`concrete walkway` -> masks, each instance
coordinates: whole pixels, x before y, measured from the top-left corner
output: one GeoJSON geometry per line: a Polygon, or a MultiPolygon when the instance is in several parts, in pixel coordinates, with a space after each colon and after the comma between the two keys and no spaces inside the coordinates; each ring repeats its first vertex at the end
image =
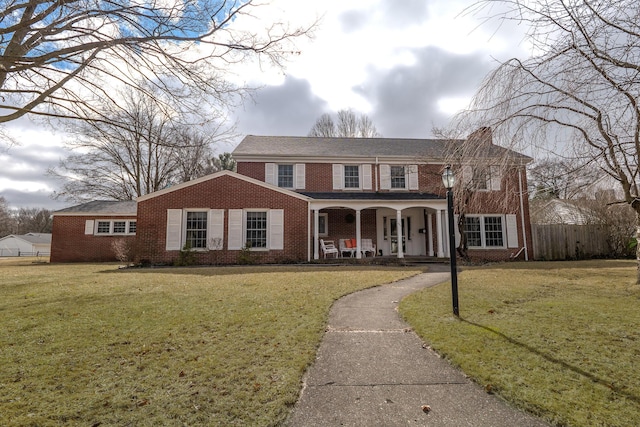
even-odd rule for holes
{"type": "Polygon", "coordinates": [[[517,411],[495,396],[487,394],[481,387],[470,380],[431,350],[424,348],[421,340],[397,314],[398,303],[403,297],[420,289],[449,280],[449,272],[429,272],[401,281],[351,294],[337,301],[331,310],[327,332],[321,344],[316,361],[307,374],[301,396],[287,422],[290,427],[309,426],[480,426],[549,426],[539,420],[517,411]],[[424,404],[431,408],[427,413],[423,409],[424,404]]]}

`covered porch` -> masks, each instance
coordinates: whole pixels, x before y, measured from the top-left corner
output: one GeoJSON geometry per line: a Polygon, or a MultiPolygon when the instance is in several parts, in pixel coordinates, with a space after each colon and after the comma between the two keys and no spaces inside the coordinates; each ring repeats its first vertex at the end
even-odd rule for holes
{"type": "Polygon", "coordinates": [[[445,199],[433,194],[407,193],[402,194],[390,193],[327,193],[319,194],[307,193],[313,199],[309,204],[309,218],[310,230],[309,259],[317,260],[325,257],[320,241],[332,241],[339,248],[341,240],[351,240],[353,248],[344,253],[340,251],[338,256],[352,256],[356,258],[362,258],[368,255],[400,258],[411,257],[425,257],[448,258],[448,226],[445,199]],[[369,246],[369,240],[376,247],[375,254],[362,251],[369,246]]]}

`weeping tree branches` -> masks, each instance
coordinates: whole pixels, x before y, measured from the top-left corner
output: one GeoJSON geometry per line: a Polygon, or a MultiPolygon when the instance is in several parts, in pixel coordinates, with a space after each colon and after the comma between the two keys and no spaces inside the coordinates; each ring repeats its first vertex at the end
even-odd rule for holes
{"type": "Polygon", "coordinates": [[[640,227],[640,190],[638,182],[638,164],[640,155],[640,3],[630,0],[616,0],[605,2],[593,0],[480,0],[473,8],[474,13],[497,6],[504,10],[496,18],[502,20],[512,20],[529,27],[527,38],[532,54],[529,58],[504,60],[486,79],[475,97],[469,110],[457,117],[456,124],[463,127],[477,123],[494,128],[500,139],[522,149],[559,153],[584,165],[595,165],[619,184],[623,200],[635,210],[640,227]]]}
{"type": "Polygon", "coordinates": [[[503,1],[488,0],[477,3],[483,7],[499,3],[507,8],[507,12],[500,18],[517,20],[530,26],[528,38],[536,54],[524,60],[514,58],[504,62],[487,78],[475,97],[470,110],[458,117],[459,123],[480,121],[499,132],[515,145],[525,148],[535,147],[543,150],[564,151],[565,155],[599,167],[621,185],[625,200],[640,212],[638,180],[638,159],[640,155],[640,108],[638,101],[640,94],[640,4],[629,0],[618,0],[611,2],[598,2],[589,0],[535,1],[508,0],[503,1]],[[548,144],[551,138],[556,145],[548,144]]]}

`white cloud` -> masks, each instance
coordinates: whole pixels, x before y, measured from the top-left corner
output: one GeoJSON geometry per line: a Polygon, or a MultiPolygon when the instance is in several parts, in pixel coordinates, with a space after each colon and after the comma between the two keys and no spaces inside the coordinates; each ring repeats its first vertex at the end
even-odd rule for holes
{"type": "MultiPolygon", "coordinates": [[[[265,28],[265,22],[289,22],[292,27],[305,26],[322,17],[312,39],[301,38],[285,48],[296,53],[290,56],[285,70],[258,61],[224,65],[225,76],[237,84],[263,86],[255,95],[255,103],[250,101],[235,113],[241,134],[305,135],[321,113],[347,108],[369,114],[383,135],[389,137],[429,137],[433,126],[444,126],[451,115],[466,105],[483,78],[494,64],[492,58],[504,59],[525,52],[519,43],[525,29],[512,23],[483,22],[484,17],[500,12],[494,9],[471,13],[464,9],[476,4],[475,0],[313,0],[273,0],[253,10],[253,16],[240,17],[231,24],[236,28],[252,31],[265,28]]],[[[47,167],[55,166],[63,152],[60,147],[61,137],[52,134],[47,128],[22,120],[10,125],[24,145],[12,148],[0,161],[15,164],[0,171],[0,193],[14,205],[19,203],[12,200],[46,202],[43,194],[56,188],[58,184],[45,175],[47,167]]],[[[195,55],[206,54],[205,46],[194,46],[189,53],[195,55]]],[[[161,0],[167,4],[181,0],[161,0]]],[[[231,151],[233,146],[225,146],[223,151],[231,151]]]]}

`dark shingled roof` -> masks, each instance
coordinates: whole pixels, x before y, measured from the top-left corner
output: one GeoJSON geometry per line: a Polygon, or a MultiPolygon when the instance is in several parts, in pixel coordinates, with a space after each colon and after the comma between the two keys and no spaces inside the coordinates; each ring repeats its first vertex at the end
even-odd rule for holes
{"type": "MultiPolygon", "coordinates": [[[[460,143],[464,140],[413,139],[393,138],[335,138],[313,137],[275,136],[262,136],[248,135],[240,143],[233,152],[233,156],[239,158],[243,156],[306,157],[344,158],[357,157],[373,158],[377,156],[382,157],[416,158],[443,159],[448,151],[451,144],[460,143]]],[[[487,157],[499,157],[507,153],[515,159],[519,158],[526,161],[529,157],[503,147],[492,144],[488,146],[487,157]]]]}
{"type": "Polygon", "coordinates": [[[63,209],[55,211],[54,214],[81,214],[85,213],[98,214],[111,214],[134,215],[137,213],[137,205],[136,201],[102,201],[93,201],[63,209]]]}
{"type": "Polygon", "coordinates": [[[317,200],[325,199],[332,200],[374,200],[393,201],[416,200],[440,200],[445,198],[434,194],[428,193],[409,192],[405,193],[379,192],[325,192],[301,192],[299,193],[317,200]]]}

